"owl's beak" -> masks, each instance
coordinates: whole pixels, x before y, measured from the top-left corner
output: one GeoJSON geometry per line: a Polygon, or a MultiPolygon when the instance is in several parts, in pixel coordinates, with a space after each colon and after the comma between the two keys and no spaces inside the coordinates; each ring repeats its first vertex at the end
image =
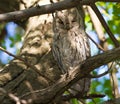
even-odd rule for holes
{"type": "Polygon", "coordinates": [[[65,25],[64,23],[65,29],[70,30],[72,28],[72,24],[70,23],[66,23],[65,25]]]}
{"type": "Polygon", "coordinates": [[[70,28],[69,24],[65,24],[64,27],[65,25],[65,29],[69,30],[70,28]]]}

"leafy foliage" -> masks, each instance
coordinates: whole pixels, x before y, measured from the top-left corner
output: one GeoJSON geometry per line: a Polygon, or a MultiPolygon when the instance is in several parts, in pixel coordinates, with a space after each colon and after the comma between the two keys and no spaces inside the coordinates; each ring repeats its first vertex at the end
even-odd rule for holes
{"type": "MultiPolygon", "coordinates": [[[[119,4],[111,3],[106,3],[101,2],[97,3],[97,5],[107,22],[111,30],[120,42],[120,28],[119,30],[120,22],[120,4],[118,3],[119,4]]],[[[19,27],[17,26],[14,28],[15,30],[14,34],[9,36],[9,33],[6,33],[6,28],[7,24],[0,24],[0,45],[6,49],[13,48],[14,53],[19,50],[20,46],[17,45],[23,44],[21,42],[21,37],[23,33],[23,30],[19,27]],[[2,35],[5,37],[1,37],[1,33],[3,33],[2,35]],[[6,44],[6,41],[8,41],[10,42],[6,44]]],[[[104,99],[97,98],[97,99],[87,101],[88,104],[94,104],[95,101],[96,103],[97,104],[104,100],[109,99],[113,97],[112,94],[112,90],[109,78],[105,76],[106,77],[99,78],[94,80],[93,78],[92,82],[91,89],[90,93],[103,93],[108,96],[104,99]]],[[[86,15],[85,21],[87,26],[87,30],[91,31],[95,31],[90,20],[89,15],[86,15]]],[[[113,45],[112,41],[111,40],[106,33],[105,31],[105,37],[107,38],[108,46],[113,45]]],[[[79,101],[76,99],[71,99],[71,103],[74,104],[79,104],[79,101]]],[[[100,74],[96,71],[92,73],[96,74],[100,74]]],[[[7,57],[7,60],[9,60],[9,57],[7,57]]],[[[1,51],[0,54],[2,55],[1,51]]],[[[120,77],[119,80],[120,82],[120,77]]],[[[93,46],[92,48],[94,48],[93,46]]],[[[94,53],[96,53],[95,51],[94,53]]]]}
{"type": "MultiPolygon", "coordinates": [[[[116,6],[116,3],[108,3],[101,2],[97,3],[97,6],[101,12],[103,16],[108,24],[108,25],[115,36],[119,41],[120,39],[119,37],[120,33],[119,27],[120,21],[120,12],[119,7],[120,9],[120,5],[119,2],[116,6]]],[[[93,100],[95,101],[91,100],[88,100],[90,101],[86,104],[94,104],[94,101],[97,104],[98,104],[104,100],[113,98],[112,91],[111,83],[110,82],[110,78],[107,76],[105,76],[97,79],[93,79],[92,82],[91,89],[90,93],[101,93],[106,95],[106,97],[102,99],[101,98],[97,98],[93,100]]],[[[90,31],[95,31],[94,28],[90,28],[92,27],[91,24],[93,24],[89,22],[91,22],[88,15],[87,14],[85,21],[86,21],[87,29],[89,29],[89,31],[92,30],[90,31]]],[[[106,39],[107,37],[108,49],[109,47],[109,46],[113,45],[113,44],[110,38],[104,30],[105,34],[106,39]]],[[[96,75],[97,74],[98,76],[99,72],[97,71],[92,72],[96,75]]]]}
{"type": "MultiPolygon", "coordinates": [[[[23,29],[19,27],[19,26],[12,22],[5,24],[1,24],[0,27],[0,34],[1,32],[0,37],[1,35],[0,42],[1,46],[5,49],[14,54],[16,54],[16,52],[18,52],[22,44],[21,42],[21,38],[23,33],[23,29]]],[[[1,61],[1,63],[7,63],[13,58],[3,52],[0,52],[0,53],[3,57],[0,59],[1,61]]]]}

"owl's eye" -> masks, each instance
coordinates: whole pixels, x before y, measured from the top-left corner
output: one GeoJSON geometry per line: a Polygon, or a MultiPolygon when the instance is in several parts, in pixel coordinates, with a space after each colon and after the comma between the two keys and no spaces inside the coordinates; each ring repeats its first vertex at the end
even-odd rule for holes
{"type": "Polygon", "coordinates": [[[75,22],[75,20],[72,20],[72,22],[75,22]]]}
{"type": "Polygon", "coordinates": [[[64,24],[62,20],[60,18],[58,22],[61,24],[64,24]]]}

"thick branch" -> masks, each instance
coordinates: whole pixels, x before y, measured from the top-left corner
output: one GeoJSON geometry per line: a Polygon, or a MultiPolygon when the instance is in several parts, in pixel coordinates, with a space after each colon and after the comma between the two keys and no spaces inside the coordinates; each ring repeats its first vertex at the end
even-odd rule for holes
{"type": "MultiPolygon", "coordinates": [[[[89,4],[97,2],[100,0],[81,0],[83,1],[77,0],[66,0],[56,3],[46,5],[40,6],[38,6],[31,8],[23,10],[11,12],[10,13],[0,14],[0,22],[5,21],[14,21],[28,18],[30,17],[44,14],[51,13],[55,12],[57,10],[61,10],[71,8],[76,6],[80,4],[79,3],[82,5],[91,5],[89,4]]],[[[99,1],[109,2],[113,2],[113,0],[101,0],[99,1]]],[[[119,0],[114,0],[114,2],[119,2],[119,0]]]]}
{"type": "Polygon", "coordinates": [[[91,6],[94,11],[99,19],[101,23],[110,37],[113,42],[114,42],[115,46],[115,47],[119,47],[120,45],[117,39],[116,39],[108,26],[103,17],[98,9],[95,4],[91,3],[91,6]]]}
{"type": "MultiPolygon", "coordinates": [[[[104,49],[103,51],[104,51],[108,50],[108,46],[107,42],[105,38],[104,32],[102,30],[102,26],[97,17],[90,7],[88,5],[88,10],[92,21],[98,36],[100,41],[100,43],[104,49]]],[[[113,96],[116,98],[119,97],[118,82],[115,70],[117,70],[115,66],[115,64],[111,63],[108,64],[109,70],[106,71],[106,72],[102,74],[97,76],[98,77],[102,76],[106,74],[110,73],[111,84],[113,92],[113,96]],[[111,69],[111,72],[110,70],[111,69]]],[[[96,14],[98,13],[97,11],[96,14]]],[[[117,43],[119,44],[118,41],[117,43]]]]}
{"type": "MultiPolygon", "coordinates": [[[[74,83],[77,82],[77,81],[85,76],[90,72],[96,68],[100,66],[108,63],[115,60],[120,59],[120,54],[119,56],[120,50],[120,48],[116,48],[118,49],[111,50],[104,53],[90,58],[83,62],[81,66],[76,67],[74,70],[70,70],[69,75],[66,79],[66,75],[65,75],[56,83],[54,85],[47,88],[43,90],[37,91],[36,93],[39,99],[34,99],[33,98],[33,102],[35,102],[37,100],[37,102],[42,103],[47,103],[52,101],[56,99],[55,98],[59,96],[74,83]],[[78,70],[79,69],[81,70],[78,70]]],[[[25,96],[29,96],[31,94],[28,94],[24,96],[25,99],[25,96]]]]}
{"type": "Polygon", "coordinates": [[[57,10],[61,10],[74,7],[78,5],[79,3],[84,4],[89,4],[89,1],[91,0],[83,0],[81,3],[80,0],[64,0],[66,1],[62,1],[57,3],[45,5],[41,6],[39,5],[35,7],[23,10],[13,12],[2,14],[0,16],[0,22],[3,21],[13,21],[22,19],[34,16],[39,15],[50,13],[52,13],[56,11],[57,10]]]}

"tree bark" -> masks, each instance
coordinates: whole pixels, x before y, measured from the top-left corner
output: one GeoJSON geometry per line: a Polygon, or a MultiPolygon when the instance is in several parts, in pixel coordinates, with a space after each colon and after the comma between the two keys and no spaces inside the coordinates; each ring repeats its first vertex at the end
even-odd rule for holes
{"type": "MultiPolygon", "coordinates": [[[[119,48],[115,50],[108,52],[104,53],[102,57],[102,55],[94,57],[83,62],[83,65],[77,67],[81,69],[80,70],[76,69],[69,73],[71,74],[66,78],[66,75],[61,76],[60,77],[61,73],[52,55],[51,48],[52,39],[53,35],[52,28],[52,15],[50,14],[45,14],[47,15],[42,15],[30,18],[22,22],[23,25],[25,25],[25,32],[23,44],[19,54],[17,56],[23,59],[24,61],[14,58],[10,63],[6,65],[0,73],[0,103],[3,104],[13,104],[16,102],[21,102],[22,104],[23,98],[27,103],[33,103],[38,104],[36,103],[45,104],[59,102],[62,104],[67,102],[61,102],[61,96],[63,92],[69,88],[72,84],[76,82],[81,78],[82,78],[90,72],[95,68],[100,66],[101,65],[106,64],[109,62],[120,58],[119,54],[120,50],[119,48]],[[85,73],[81,74],[80,73],[82,69],[85,70],[85,73]],[[20,98],[20,99],[16,101],[15,97],[20,98]]],[[[14,0],[14,3],[9,1],[10,0],[1,0],[0,3],[6,5],[6,6],[0,6],[0,12],[3,13],[15,10],[19,10],[33,6],[37,1],[38,0],[29,0],[29,2],[26,0],[14,0]],[[7,5],[8,8],[6,8],[7,5]]],[[[40,4],[51,3],[47,1],[49,0],[40,0],[40,4]]],[[[22,21],[18,21],[16,22],[20,22],[22,21]]]]}
{"type": "MultiPolygon", "coordinates": [[[[45,88],[53,84],[54,81],[58,80],[60,77],[60,72],[53,58],[51,51],[51,43],[53,34],[52,29],[52,19],[51,14],[49,14],[47,15],[37,16],[29,19],[27,20],[27,24],[24,25],[26,25],[23,45],[18,56],[25,60],[25,61],[33,66],[35,65],[37,66],[37,70],[48,78],[52,80],[53,82],[41,76],[33,69],[25,64],[25,63],[17,59],[12,60],[10,63],[3,68],[4,69],[0,74],[0,87],[4,88],[4,90],[8,92],[5,93],[11,93],[16,95],[17,96],[21,96],[28,92],[32,92],[37,90],[45,88]]],[[[8,4],[12,6],[14,7],[12,8],[16,8],[16,5],[19,5],[20,8],[18,9],[22,9],[24,8],[23,3],[19,2],[16,0],[16,4],[13,6],[12,4],[13,3],[8,0],[9,1],[6,0],[6,6],[8,2],[10,2],[11,4],[8,4]]],[[[23,0],[27,7],[29,7],[36,2],[35,0],[31,0],[29,3],[24,0],[23,0]]],[[[4,103],[8,102],[5,97],[6,96],[2,96],[0,99],[1,104],[6,104],[4,103]]],[[[4,11],[4,7],[3,9],[0,9],[4,12],[9,11],[9,9],[4,11]]],[[[34,93],[31,97],[35,97],[34,93]]],[[[5,2],[0,1],[2,2],[0,4],[5,2]]],[[[48,2],[43,2],[45,3],[50,2],[46,1],[48,2]]],[[[13,11],[13,10],[14,9],[10,10],[13,11]]]]}

